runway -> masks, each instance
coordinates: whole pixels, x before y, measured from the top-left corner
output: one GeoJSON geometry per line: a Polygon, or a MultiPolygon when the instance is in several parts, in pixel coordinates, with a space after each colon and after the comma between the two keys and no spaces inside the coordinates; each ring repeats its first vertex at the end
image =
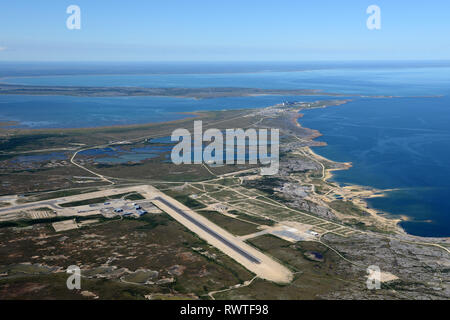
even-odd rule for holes
{"type": "Polygon", "coordinates": [[[279,283],[288,283],[292,280],[293,276],[291,271],[273,259],[234,235],[210,221],[208,219],[192,210],[178,201],[153,188],[153,198],[149,199],[158,207],[191,231],[214,247],[218,249],[256,275],[260,278],[279,283]]]}
{"type": "Polygon", "coordinates": [[[154,199],[162,202],[169,207],[196,225],[200,228],[220,241],[248,260],[253,263],[257,263],[257,264],[261,263],[259,259],[256,258],[252,255],[238,246],[234,244],[217,233],[191,216],[189,213],[182,210],[176,207],[161,197],[158,197],[154,199]]]}

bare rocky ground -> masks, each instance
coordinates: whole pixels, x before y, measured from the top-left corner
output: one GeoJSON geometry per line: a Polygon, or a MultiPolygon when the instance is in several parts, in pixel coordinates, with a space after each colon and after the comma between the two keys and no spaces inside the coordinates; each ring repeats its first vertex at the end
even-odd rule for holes
{"type": "Polygon", "coordinates": [[[80,266],[82,278],[82,289],[90,292],[99,299],[144,299],[145,295],[168,294],[188,295],[191,299],[206,294],[211,290],[216,290],[250,279],[252,275],[242,267],[196,237],[168,216],[160,214],[137,219],[108,220],[98,224],[56,234],[49,223],[44,223],[22,228],[0,227],[0,299],[79,299],[82,293],[72,292],[66,288],[66,268],[70,265],[80,266]]]}
{"type": "Polygon", "coordinates": [[[450,265],[449,254],[441,248],[407,243],[400,241],[412,238],[408,236],[394,236],[390,238],[381,238],[377,235],[368,233],[353,236],[349,238],[340,237],[329,233],[323,237],[324,242],[330,245],[337,250],[345,257],[361,266],[353,265],[349,263],[336,265],[341,271],[352,273],[358,273],[362,276],[367,275],[364,266],[374,265],[379,267],[382,272],[390,272],[400,279],[381,284],[381,290],[364,290],[364,283],[359,282],[323,296],[327,299],[450,299],[450,265]],[[353,286],[361,287],[359,289],[353,286]]]}
{"type": "Polygon", "coordinates": [[[304,211],[312,213],[320,217],[325,218],[331,220],[336,220],[336,217],[330,209],[324,206],[319,205],[310,201],[307,201],[303,199],[296,199],[294,198],[289,204],[293,207],[304,211]]]}
{"type": "Polygon", "coordinates": [[[274,187],[274,191],[281,195],[289,205],[300,210],[312,213],[323,218],[334,220],[336,220],[336,216],[334,214],[329,208],[310,201],[306,198],[313,192],[311,185],[303,185],[299,183],[299,181],[292,177],[292,174],[300,174],[301,181],[305,180],[303,175],[310,172],[314,172],[320,170],[319,165],[311,160],[296,158],[288,158],[280,160],[280,169],[278,175],[276,176],[278,185],[274,187]]]}

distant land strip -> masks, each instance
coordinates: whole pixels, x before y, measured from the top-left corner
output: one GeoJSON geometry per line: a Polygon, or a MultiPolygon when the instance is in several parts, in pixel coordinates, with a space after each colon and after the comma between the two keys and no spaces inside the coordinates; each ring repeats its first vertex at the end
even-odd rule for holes
{"type": "MultiPolygon", "coordinates": [[[[343,94],[333,93],[325,93],[320,90],[306,89],[269,89],[249,88],[227,87],[187,88],[157,88],[135,87],[93,87],[71,86],[44,86],[24,85],[0,84],[0,95],[50,95],[73,96],[98,97],[133,96],[149,96],[172,97],[202,99],[226,97],[238,97],[268,95],[284,95],[307,96],[343,96],[343,94]]],[[[345,96],[351,95],[347,94],[345,96]]]]}

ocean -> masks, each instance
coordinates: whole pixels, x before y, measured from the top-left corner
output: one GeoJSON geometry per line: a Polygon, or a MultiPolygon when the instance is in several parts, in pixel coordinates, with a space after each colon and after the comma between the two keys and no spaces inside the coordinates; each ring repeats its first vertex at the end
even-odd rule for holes
{"type": "Polygon", "coordinates": [[[450,154],[450,97],[434,98],[359,99],[344,105],[322,109],[306,110],[299,122],[304,126],[319,130],[323,135],[318,140],[327,142],[327,147],[317,147],[313,150],[324,157],[337,161],[352,162],[353,166],[348,170],[334,171],[333,180],[341,184],[354,184],[384,189],[397,189],[387,193],[386,197],[368,199],[370,207],[393,216],[407,216],[411,220],[400,223],[407,233],[423,236],[450,236],[450,165],[448,161],[450,154]]]}
{"type": "Polygon", "coordinates": [[[168,121],[185,118],[188,116],[183,112],[189,112],[205,110],[216,110],[256,108],[260,108],[279,103],[285,100],[296,101],[314,101],[325,97],[303,96],[270,96],[218,98],[199,100],[188,98],[153,97],[87,97],[65,96],[50,96],[0,95],[0,121],[16,121],[16,127],[39,129],[46,128],[76,128],[121,125],[139,124],[168,121]]]}

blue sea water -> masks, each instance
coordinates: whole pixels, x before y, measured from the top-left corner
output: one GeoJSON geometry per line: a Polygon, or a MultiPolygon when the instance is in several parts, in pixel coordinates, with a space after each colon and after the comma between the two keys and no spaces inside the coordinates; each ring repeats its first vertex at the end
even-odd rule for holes
{"type": "Polygon", "coordinates": [[[132,148],[128,151],[116,146],[117,147],[111,148],[100,148],[85,150],[78,153],[79,156],[84,157],[95,157],[95,162],[103,164],[122,164],[130,162],[137,162],[150,159],[155,158],[159,156],[164,153],[170,152],[172,148],[171,146],[159,146],[152,145],[136,148],[132,148]]]}
{"type": "Polygon", "coordinates": [[[41,128],[76,128],[121,125],[168,121],[189,117],[183,112],[189,112],[205,110],[215,110],[257,108],[269,106],[286,100],[295,101],[312,101],[325,98],[310,96],[282,96],[234,97],[199,100],[184,98],[154,97],[86,97],[58,96],[32,96],[12,95],[0,96],[0,121],[18,121],[18,127],[41,128]]]}
{"type": "Polygon", "coordinates": [[[316,152],[330,159],[346,162],[352,162],[353,166],[348,170],[334,172],[333,180],[342,184],[355,184],[385,189],[398,189],[388,193],[387,197],[369,199],[369,205],[375,209],[395,215],[410,217],[411,221],[405,221],[400,224],[408,233],[424,236],[450,236],[450,162],[450,98],[446,96],[433,98],[358,99],[342,106],[304,111],[304,117],[299,120],[302,125],[319,130],[324,135],[318,139],[326,142],[328,146],[315,148],[316,152]]]}
{"type": "Polygon", "coordinates": [[[63,153],[51,152],[53,153],[42,154],[30,155],[18,156],[14,158],[13,158],[12,162],[40,162],[54,160],[67,160],[68,156],[63,153]]]}
{"type": "Polygon", "coordinates": [[[384,67],[378,68],[336,68],[295,71],[268,71],[235,73],[201,73],[179,74],[143,74],[83,75],[24,77],[2,79],[1,82],[14,84],[64,86],[131,86],[165,88],[169,87],[186,87],[190,88],[209,87],[239,87],[273,89],[319,89],[329,92],[342,93],[392,95],[430,95],[439,94],[450,87],[450,65],[437,68],[425,65],[421,67],[388,68],[384,67]]]}
{"type": "MultiPolygon", "coordinates": [[[[81,70],[48,68],[48,72],[21,66],[16,73],[7,74],[0,72],[1,76],[11,76],[1,82],[40,85],[179,87],[238,87],[284,89],[315,89],[344,94],[396,96],[392,98],[373,99],[356,97],[346,105],[305,111],[305,116],[298,121],[304,126],[319,130],[324,135],[318,139],[328,142],[328,146],[315,148],[315,152],[336,161],[350,161],[354,166],[348,170],[335,172],[335,181],[344,184],[353,183],[385,189],[397,189],[386,197],[370,199],[368,204],[381,212],[407,216],[411,219],[402,223],[402,227],[409,233],[425,236],[450,236],[450,125],[450,63],[392,63],[380,64],[336,64],[270,65],[264,64],[247,66],[242,64],[213,66],[205,65],[179,65],[160,67],[153,65],[147,68],[129,67],[130,74],[126,74],[127,66],[119,66],[117,74],[89,66],[81,70]],[[28,74],[40,77],[26,77],[27,69],[31,70],[28,74]],[[110,73],[105,75],[88,73],[110,73]]],[[[117,97],[113,98],[10,96],[0,96],[0,120],[15,120],[22,126],[37,128],[68,127],[85,127],[165,121],[185,117],[179,112],[266,107],[285,100],[312,101],[331,97],[296,97],[274,96],[223,98],[200,100],[176,98],[144,97],[117,97]]]]}

